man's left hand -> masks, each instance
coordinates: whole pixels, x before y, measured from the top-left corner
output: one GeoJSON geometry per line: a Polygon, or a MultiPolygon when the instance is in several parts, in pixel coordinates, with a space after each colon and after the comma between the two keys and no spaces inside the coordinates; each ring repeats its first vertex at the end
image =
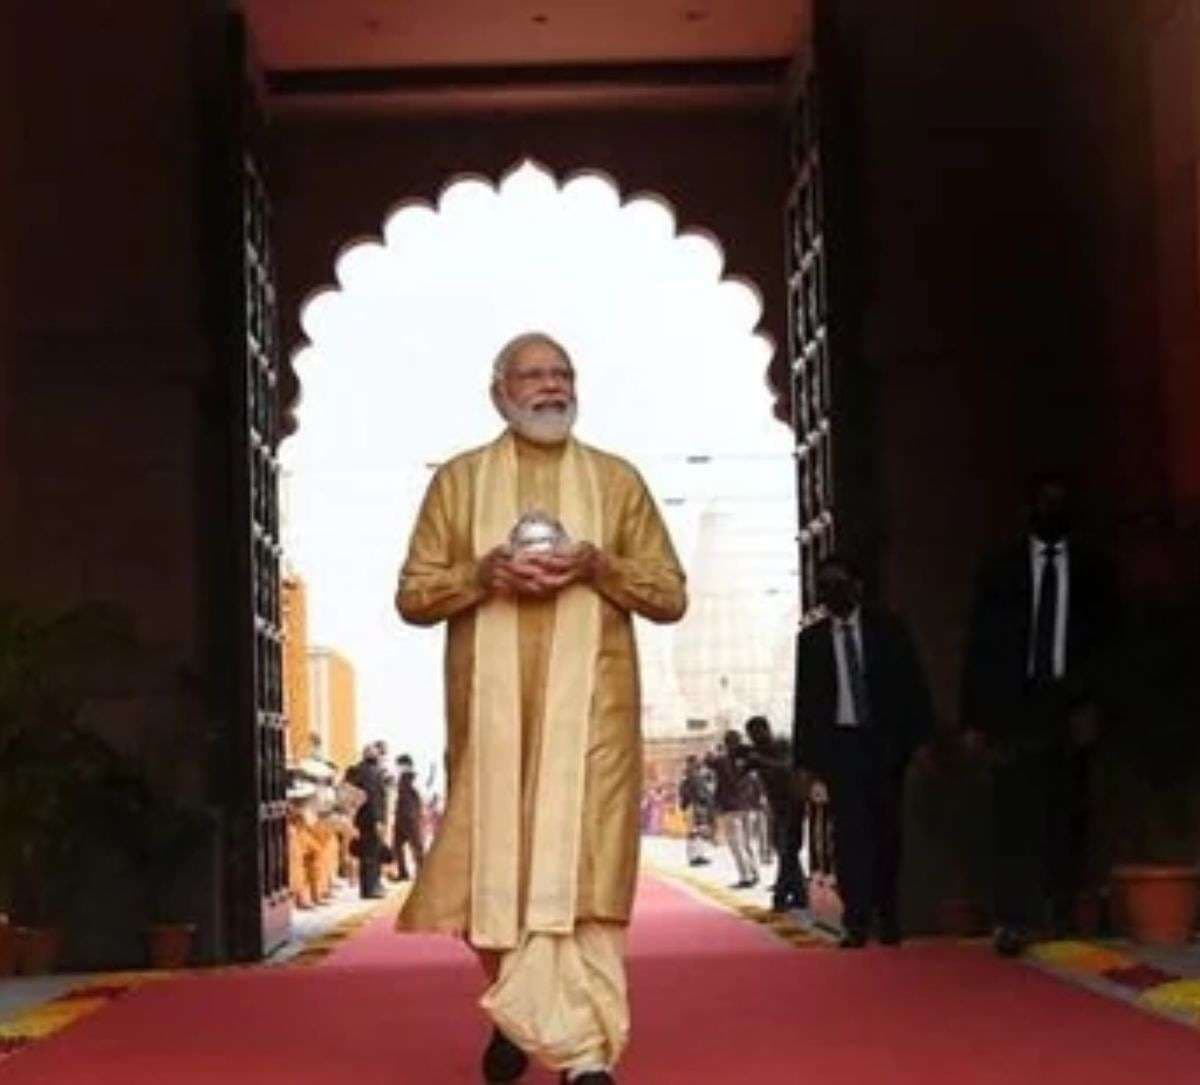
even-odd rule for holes
{"type": "Polygon", "coordinates": [[[533,552],[528,555],[528,560],[539,567],[541,583],[548,592],[558,591],[576,582],[591,583],[603,572],[604,562],[602,551],[589,542],[580,542],[569,547],[543,552],[533,552]]]}

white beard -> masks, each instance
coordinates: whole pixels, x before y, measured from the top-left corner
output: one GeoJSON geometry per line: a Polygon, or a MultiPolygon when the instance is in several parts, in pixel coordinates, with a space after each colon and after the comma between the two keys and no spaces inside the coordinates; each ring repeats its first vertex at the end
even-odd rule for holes
{"type": "Polygon", "coordinates": [[[571,433],[577,414],[576,404],[572,402],[564,409],[546,407],[540,410],[529,408],[518,408],[510,402],[502,400],[502,413],[514,432],[531,442],[548,445],[562,443],[571,433]]]}

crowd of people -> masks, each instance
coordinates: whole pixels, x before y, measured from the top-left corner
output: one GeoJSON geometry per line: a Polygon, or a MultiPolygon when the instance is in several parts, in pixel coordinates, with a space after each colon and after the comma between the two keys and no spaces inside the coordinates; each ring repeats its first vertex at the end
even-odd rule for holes
{"type": "Polygon", "coordinates": [[[389,768],[387,743],[381,740],[365,745],[360,759],[340,776],[335,764],[315,756],[299,761],[290,771],[288,833],[290,886],[295,906],[305,910],[333,901],[336,888],[356,882],[362,899],[378,899],[386,896],[385,881],[406,882],[424,863],[426,844],[436,832],[441,814],[439,797],[422,798],[412,757],[402,753],[389,768]]]}
{"type": "Polygon", "coordinates": [[[803,793],[794,770],[789,740],[775,736],[766,717],[756,715],[747,721],[743,732],[731,729],[724,735],[722,744],[704,755],[688,755],[682,776],[669,799],[682,816],[687,860],[692,867],[710,864],[713,847],[721,840],[730,850],[738,876],[731,888],[750,889],[759,885],[762,867],[778,863],[772,891],[772,908],[777,911],[807,907],[807,887],[801,859],[805,806],[803,793]]]}

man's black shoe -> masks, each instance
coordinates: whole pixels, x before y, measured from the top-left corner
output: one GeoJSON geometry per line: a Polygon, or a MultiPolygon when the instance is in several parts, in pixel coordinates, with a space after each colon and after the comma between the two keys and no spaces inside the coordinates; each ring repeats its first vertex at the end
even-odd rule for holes
{"type": "Polygon", "coordinates": [[[570,1081],[570,1085],[615,1085],[615,1079],[607,1071],[590,1071],[571,1079],[565,1071],[561,1077],[561,1082],[565,1085],[570,1081]]]}
{"type": "Polygon", "coordinates": [[[1024,951],[1028,940],[1024,933],[1015,928],[1009,927],[1001,927],[996,930],[993,940],[993,946],[996,953],[1004,957],[1017,957],[1024,951]]]}
{"type": "Polygon", "coordinates": [[[483,1055],[482,1066],[484,1078],[488,1085],[501,1085],[515,1081],[522,1076],[528,1066],[529,1060],[525,1052],[510,1040],[498,1029],[494,1029],[490,1040],[483,1055]]]}
{"type": "Polygon", "coordinates": [[[902,937],[900,929],[898,925],[892,924],[882,926],[879,936],[879,941],[882,945],[895,947],[900,945],[902,941],[902,937]]]}
{"type": "Polygon", "coordinates": [[[860,931],[846,931],[841,937],[838,943],[839,949],[858,949],[863,948],[866,944],[866,935],[860,931]]]}
{"type": "Polygon", "coordinates": [[[806,895],[793,892],[786,892],[781,894],[777,892],[773,897],[772,910],[783,911],[794,909],[801,910],[808,908],[808,901],[806,895]]]}

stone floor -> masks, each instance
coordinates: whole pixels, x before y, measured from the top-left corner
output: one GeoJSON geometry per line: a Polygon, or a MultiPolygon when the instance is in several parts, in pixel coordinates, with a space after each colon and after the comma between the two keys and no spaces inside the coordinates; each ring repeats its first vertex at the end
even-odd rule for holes
{"type": "MultiPolygon", "coordinates": [[[[377,908],[382,902],[378,900],[363,900],[359,895],[356,887],[348,884],[335,886],[333,899],[329,903],[306,910],[293,909],[292,937],[275,951],[264,963],[269,964],[285,964],[301,953],[313,942],[322,938],[343,924],[377,908]]],[[[390,896],[403,890],[403,883],[393,883],[385,879],[383,887],[390,896]]]]}
{"type": "Polygon", "coordinates": [[[1188,946],[1177,948],[1142,946],[1138,947],[1126,940],[1116,940],[1106,944],[1136,957],[1141,961],[1168,972],[1190,979],[1200,979],[1200,941],[1193,940],[1188,946]]]}

